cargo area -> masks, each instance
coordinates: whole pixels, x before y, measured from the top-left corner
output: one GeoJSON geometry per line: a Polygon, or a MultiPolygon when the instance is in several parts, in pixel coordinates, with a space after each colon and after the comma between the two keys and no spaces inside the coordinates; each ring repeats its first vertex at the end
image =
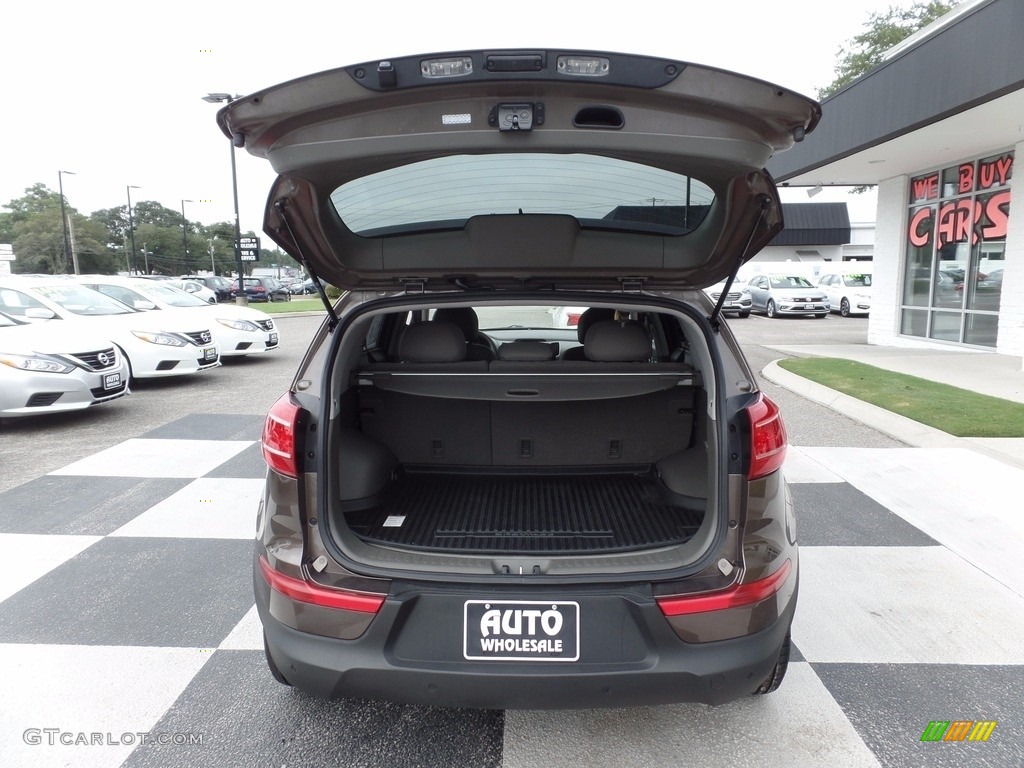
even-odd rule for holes
{"type": "Polygon", "coordinates": [[[683,544],[696,533],[705,513],[669,491],[651,468],[638,468],[585,473],[529,475],[449,472],[430,468],[403,468],[384,490],[377,505],[344,513],[349,528],[364,541],[412,549],[484,554],[598,554],[683,544]]]}
{"type": "Polygon", "coordinates": [[[539,567],[599,569],[614,560],[617,568],[673,568],[704,550],[714,527],[711,456],[715,439],[708,412],[708,394],[702,374],[678,325],[653,315],[636,320],[619,311],[618,318],[599,322],[586,334],[586,350],[572,343],[578,332],[515,326],[506,330],[493,359],[467,360],[466,333],[438,319],[406,322],[392,314],[379,323],[390,338],[388,359],[375,359],[362,348],[359,361],[346,373],[329,439],[328,515],[334,539],[353,561],[407,569],[465,567],[468,572],[539,567]],[[652,353],[652,337],[665,340],[662,354],[652,353]]]}

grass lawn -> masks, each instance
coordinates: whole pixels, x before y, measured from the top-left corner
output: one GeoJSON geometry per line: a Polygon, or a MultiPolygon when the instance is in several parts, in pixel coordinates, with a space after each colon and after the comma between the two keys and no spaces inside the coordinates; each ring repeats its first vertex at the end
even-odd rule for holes
{"type": "Polygon", "coordinates": [[[320,299],[316,296],[312,296],[307,298],[294,298],[289,301],[261,302],[250,302],[248,306],[259,309],[269,314],[281,314],[304,311],[318,311],[325,312],[324,307],[320,299]]]}
{"type": "Polygon", "coordinates": [[[1024,404],[1014,402],[843,359],[825,358],[790,358],[778,361],[779,366],[791,372],[851,396],[958,437],[1024,437],[1024,404]]]}

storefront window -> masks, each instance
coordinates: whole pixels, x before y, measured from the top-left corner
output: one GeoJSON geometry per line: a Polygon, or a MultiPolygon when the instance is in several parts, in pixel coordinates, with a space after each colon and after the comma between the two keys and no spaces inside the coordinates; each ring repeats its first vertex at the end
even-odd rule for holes
{"type": "Polygon", "coordinates": [[[1002,265],[1007,227],[1014,154],[1009,152],[962,164],[911,179],[907,236],[907,248],[902,297],[901,334],[982,346],[996,346],[1002,282],[1002,265]]]}

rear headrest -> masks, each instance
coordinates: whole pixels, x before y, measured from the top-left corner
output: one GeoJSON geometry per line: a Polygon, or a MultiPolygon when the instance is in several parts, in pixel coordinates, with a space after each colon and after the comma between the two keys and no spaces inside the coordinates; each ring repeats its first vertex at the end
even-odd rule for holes
{"type": "Polygon", "coordinates": [[[578,339],[581,344],[585,341],[587,331],[596,322],[615,319],[615,310],[610,308],[593,307],[584,311],[580,316],[577,323],[577,331],[578,339]]]}
{"type": "Polygon", "coordinates": [[[521,342],[509,342],[501,345],[498,354],[500,360],[527,362],[534,362],[555,360],[558,350],[558,343],[523,341],[521,342]]]}
{"type": "Polygon", "coordinates": [[[584,344],[584,352],[588,360],[604,362],[639,362],[648,361],[651,356],[651,343],[644,328],[635,321],[623,321],[605,320],[593,324],[587,332],[584,344]]]}
{"type": "Polygon", "coordinates": [[[441,321],[416,322],[406,328],[399,342],[399,356],[402,362],[427,363],[459,362],[465,359],[467,350],[466,340],[461,329],[453,323],[441,321]]]}
{"type": "Polygon", "coordinates": [[[479,329],[479,319],[473,307],[447,307],[437,309],[434,313],[432,320],[452,323],[459,327],[467,340],[472,340],[476,335],[479,329]]]}

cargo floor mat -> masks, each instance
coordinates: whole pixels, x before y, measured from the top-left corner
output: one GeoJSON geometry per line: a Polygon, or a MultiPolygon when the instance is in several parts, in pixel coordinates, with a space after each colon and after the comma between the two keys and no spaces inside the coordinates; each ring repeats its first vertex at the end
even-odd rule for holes
{"type": "Polygon", "coordinates": [[[407,474],[392,482],[383,494],[379,506],[346,513],[345,518],[351,529],[365,541],[407,548],[482,553],[596,554],[682,544],[692,537],[703,519],[703,510],[688,509],[673,502],[654,475],[559,475],[555,476],[461,475],[407,474]]]}

